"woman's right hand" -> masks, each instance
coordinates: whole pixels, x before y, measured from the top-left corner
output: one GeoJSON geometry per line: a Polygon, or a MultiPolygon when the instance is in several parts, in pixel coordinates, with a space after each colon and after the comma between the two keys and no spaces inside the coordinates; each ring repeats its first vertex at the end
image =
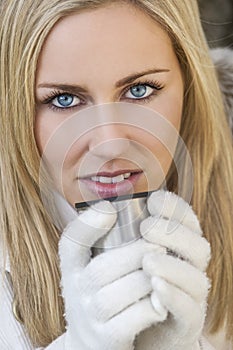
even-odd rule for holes
{"type": "Polygon", "coordinates": [[[137,241],[120,248],[111,249],[91,259],[91,247],[110,230],[116,220],[115,210],[109,202],[103,201],[90,208],[69,224],[61,238],[59,246],[59,251],[62,277],[61,281],[65,307],[65,315],[67,323],[67,331],[65,337],[65,349],[74,350],[129,350],[134,348],[134,340],[137,334],[154,324],[163,320],[164,314],[159,314],[155,312],[150,302],[151,284],[149,279],[142,270],[142,260],[145,253],[161,249],[142,240],[137,241]]]}

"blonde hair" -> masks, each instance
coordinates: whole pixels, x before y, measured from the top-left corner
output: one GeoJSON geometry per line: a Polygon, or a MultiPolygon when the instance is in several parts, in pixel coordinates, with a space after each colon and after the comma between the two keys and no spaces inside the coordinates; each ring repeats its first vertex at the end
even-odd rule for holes
{"type": "MultiPolygon", "coordinates": [[[[35,74],[39,55],[44,42],[51,29],[59,19],[72,13],[96,8],[114,2],[110,0],[2,0],[0,7],[0,29],[1,51],[0,56],[1,68],[0,73],[1,95],[0,113],[1,133],[1,145],[0,168],[1,175],[0,198],[2,205],[0,216],[0,231],[10,259],[12,283],[16,304],[25,327],[33,343],[39,346],[46,346],[54,339],[65,331],[65,324],[63,316],[64,309],[59,287],[60,279],[59,265],[57,253],[59,234],[45,211],[40,195],[39,180],[39,172],[40,158],[34,136],[35,97],[34,96],[35,74]]],[[[200,23],[196,0],[174,0],[170,1],[152,0],[121,1],[136,5],[161,24],[171,38],[184,75],[186,89],[181,134],[191,155],[194,173],[194,189],[191,203],[198,214],[204,233],[212,247],[212,258],[208,272],[213,284],[209,298],[208,324],[210,332],[216,332],[226,323],[227,334],[233,341],[233,236],[233,225],[231,215],[233,204],[231,193],[233,186],[233,167],[231,134],[228,127],[218,84],[200,23]]],[[[171,167],[169,175],[170,190],[177,191],[175,172],[171,167]]]]}

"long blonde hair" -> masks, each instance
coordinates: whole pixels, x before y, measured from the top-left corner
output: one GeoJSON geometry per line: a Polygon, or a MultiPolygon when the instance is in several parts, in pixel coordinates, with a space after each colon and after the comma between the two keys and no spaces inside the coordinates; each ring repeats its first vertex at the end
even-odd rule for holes
{"type": "MultiPolygon", "coordinates": [[[[45,211],[40,195],[39,180],[40,158],[34,136],[35,99],[34,94],[37,63],[42,46],[50,30],[59,19],[72,13],[97,8],[115,1],[106,0],[2,0],[0,7],[0,63],[1,102],[0,106],[1,140],[0,171],[1,175],[0,198],[2,205],[0,216],[0,231],[10,259],[12,283],[16,304],[25,327],[33,343],[39,346],[47,346],[51,341],[64,332],[65,326],[63,315],[64,310],[59,285],[60,278],[59,265],[57,253],[59,234],[45,211]]],[[[137,6],[161,24],[166,30],[171,38],[184,75],[186,89],[181,134],[191,155],[194,173],[194,189],[191,203],[198,214],[204,233],[212,247],[212,258],[208,272],[213,284],[209,298],[208,326],[211,332],[218,331],[226,322],[227,336],[233,340],[233,221],[231,215],[233,200],[231,193],[233,186],[233,165],[231,136],[227,123],[219,87],[200,23],[196,0],[133,0],[123,1],[137,6]]],[[[177,191],[175,171],[171,168],[169,175],[170,190],[177,191]]]]}

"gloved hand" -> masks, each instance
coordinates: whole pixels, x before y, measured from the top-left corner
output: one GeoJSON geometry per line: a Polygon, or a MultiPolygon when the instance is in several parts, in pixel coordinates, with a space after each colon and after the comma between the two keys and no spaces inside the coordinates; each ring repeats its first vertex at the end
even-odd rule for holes
{"type": "Polygon", "coordinates": [[[59,250],[62,278],[62,291],[65,303],[65,315],[67,323],[67,331],[65,335],[65,350],[130,350],[134,348],[133,342],[137,334],[154,324],[164,319],[164,314],[160,314],[159,310],[154,310],[151,304],[150,297],[152,290],[150,280],[142,270],[142,264],[143,256],[148,252],[162,251],[160,248],[141,239],[126,246],[120,248],[109,250],[91,259],[91,246],[109,231],[116,219],[116,214],[112,205],[108,202],[100,202],[83,213],[76,219],[70,223],[60,239],[59,250]]]}
{"type": "Polygon", "coordinates": [[[141,223],[141,233],[146,241],[151,242],[167,249],[167,254],[156,253],[148,253],[144,256],[143,263],[143,269],[150,279],[153,290],[151,296],[151,300],[156,312],[157,307],[161,311],[161,304],[167,314],[165,320],[151,327],[139,334],[136,340],[135,350],[192,350],[200,349],[199,342],[205,320],[209,282],[205,273],[210,257],[210,247],[206,239],[202,237],[202,232],[198,220],[191,207],[182,199],[172,193],[163,191],[159,191],[152,194],[148,201],[148,209],[151,215],[141,223]]]}

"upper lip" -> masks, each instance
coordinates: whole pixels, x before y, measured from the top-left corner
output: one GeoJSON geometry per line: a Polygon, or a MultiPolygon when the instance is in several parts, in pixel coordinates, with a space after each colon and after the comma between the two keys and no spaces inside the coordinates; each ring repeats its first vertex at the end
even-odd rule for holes
{"type": "Polygon", "coordinates": [[[96,176],[101,177],[99,176],[108,177],[116,177],[116,176],[128,173],[138,173],[143,171],[139,169],[121,169],[123,170],[119,170],[112,172],[107,171],[103,171],[96,173],[94,173],[79,177],[80,178],[84,179],[86,178],[90,178],[96,176]]]}

